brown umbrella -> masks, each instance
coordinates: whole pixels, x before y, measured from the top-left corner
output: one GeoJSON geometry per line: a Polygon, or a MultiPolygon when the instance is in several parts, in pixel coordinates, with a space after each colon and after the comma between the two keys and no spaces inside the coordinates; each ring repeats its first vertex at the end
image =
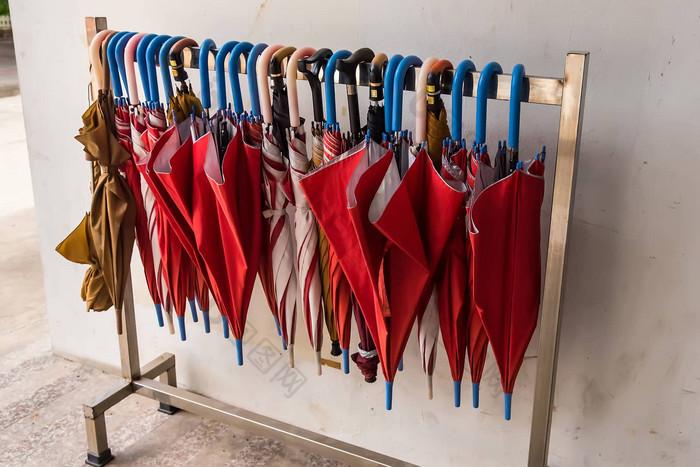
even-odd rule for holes
{"type": "Polygon", "coordinates": [[[96,76],[101,76],[97,98],[82,116],[83,124],[76,139],[83,144],[87,160],[99,164],[100,172],[95,181],[90,213],[83,221],[84,227],[77,229],[57,248],[60,253],[80,251],[83,257],[76,257],[71,254],[63,255],[71,260],[90,258],[90,267],[83,283],[84,298],[89,310],[103,311],[113,304],[117,315],[117,330],[121,335],[121,313],[126,285],[130,270],[130,263],[135,237],[136,208],[134,198],[126,180],[118,172],[118,166],[127,161],[131,156],[120,144],[116,136],[114,103],[111,91],[104,89],[107,82],[107,67],[100,62],[106,59],[105,55],[100,59],[100,50],[104,51],[105,43],[99,48],[91,46],[91,57],[96,76]],[[105,292],[110,297],[107,302],[105,292]]]}

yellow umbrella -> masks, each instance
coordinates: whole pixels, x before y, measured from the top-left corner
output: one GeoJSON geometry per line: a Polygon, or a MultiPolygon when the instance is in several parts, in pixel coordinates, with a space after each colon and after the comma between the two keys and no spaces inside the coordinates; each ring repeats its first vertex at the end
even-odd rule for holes
{"type": "Polygon", "coordinates": [[[57,251],[69,260],[90,266],[83,283],[81,296],[86,302],[88,310],[103,311],[114,305],[117,316],[117,331],[121,334],[121,314],[126,284],[130,271],[130,263],[135,237],[136,206],[134,198],[126,180],[118,172],[118,166],[127,161],[131,156],[118,142],[114,120],[114,105],[111,91],[99,91],[97,98],[82,116],[83,124],[76,139],[83,144],[87,160],[99,164],[100,172],[94,187],[90,214],[86,215],[79,227],[75,230],[57,247],[57,251]]]}

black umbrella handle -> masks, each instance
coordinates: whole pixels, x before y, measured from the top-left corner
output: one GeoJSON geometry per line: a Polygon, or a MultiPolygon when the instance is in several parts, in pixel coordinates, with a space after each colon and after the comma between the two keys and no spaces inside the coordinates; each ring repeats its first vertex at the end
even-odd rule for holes
{"type": "Polygon", "coordinates": [[[323,99],[321,83],[318,76],[321,70],[324,69],[328,60],[332,55],[332,51],[326,47],[318,50],[308,58],[297,60],[298,69],[306,78],[309,83],[311,89],[314,117],[314,121],[319,122],[324,122],[323,109],[323,99]]]}
{"type": "Polygon", "coordinates": [[[356,86],[357,82],[356,77],[356,70],[359,64],[363,62],[370,62],[374,57],[374,52],[368,48],[359,49],[346,59],[338,60],[336,67],[340,74],[341,82],[346,84],[350,125],[350,128],[353,135],[358,135],[361,131],[359,108],[356,86]]]}
{"type": "Polygon", "coordinates": [[[272,82],[272,90],[276,89],[280,90],[284,88],[284,75],[282,71],[282,62],[296,51],[296,48],[292,46],[288,46],[281,49],[274,53],[270,60],[268,67],[268,72],[272,82]]]}

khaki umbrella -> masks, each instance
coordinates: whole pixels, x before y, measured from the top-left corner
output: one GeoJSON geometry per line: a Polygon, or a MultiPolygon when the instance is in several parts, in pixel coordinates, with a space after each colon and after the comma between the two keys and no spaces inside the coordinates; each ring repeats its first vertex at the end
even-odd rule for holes
{"type": "Polygon", "coordinates": [[[89,310],[103,311],[114,305],[117,316],[117,331],[122,334],[121,315],[126,285],[130,272],[130,262],[135,239],[136,206],[134,198],[126,180],[119,174],[118,167],[132,156],[120,144],[116,136],[114,103],[111,91],[106,89],[108,68],[102,65],[106,58],[103,53],[105,44],[99,44],[90,47],[91,59],[98,85],[98,97],[82,116],[83,124],[76,139],[83,144],[87,160],[99,165],[100,172],[96,176],[91,204],[91,211],[83,220],[80,227],[72,232],[56,249],[68,259],[84,264],[87,258],[90,266],[83,283],[82,294],[89,310]]]}

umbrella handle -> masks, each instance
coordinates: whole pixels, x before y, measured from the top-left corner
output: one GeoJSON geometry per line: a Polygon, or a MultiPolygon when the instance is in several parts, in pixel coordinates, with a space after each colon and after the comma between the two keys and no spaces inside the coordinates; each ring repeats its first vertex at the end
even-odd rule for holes
{"type": "Polygon", "coordinates": [[[263,43],[256,44],[249,54],[247,59],[246,66],[249,90],[251,105],[251,111],[253,116],[257,116],[261,115],[260,110],[260,105],[257,81],[257,60],[260,54],[267,48],[267,44],[263,43]]]}
{"type": "Polygon", "coordinates": [[[403,90],[405,83],[405,79],[407,71],[411,67],[421,66],[422,62],[420,58],[414,55],[410,55],[401,60],[393,78],[393,97],[392,120],[391,131],[400,131],[402,126],[402,104],[403,90]]]}
{"type": "Polygon", "coordinates": [[[216,44],[212,39],[206,38],[200,46],[200,49],[198,63],[200,79],[201,101],[203,108],[207,109],[211,108],[211,95],[209,77],[209,54],[212,53],[212,49],[216,49],[216,44]]]}
{"type": "Polygon", "coordinates": [[[277,44],[266,47],[256,64],[258,91],[260,102],[260,109],[264,122],[269,124],[273,121],[268,79],[268,64],[273,54],[284,46],[280,44],[277,44]]]}
{"type": "MultiPolygon", "coordinates": [[[[164,98],[167,100],[174,95],[170,73],[169,58],[171,49],[176,43],[185,38],[184,36],[175,36],[165,41],[165,42],[160,49],[158,57],[162,82],[163,80],[164,94],[164,98]]],[[[157,79],[156,81],[156,90],[157,88],[157,79]]]]}
{"type": "Polygon", "coordinates": [[[356,89],[357,80],[356,79],[356,70],[360,63],[365,62],[371,62],[375,55],[371,49],[365,47],[357,50],[349,57],[341,59],[337,62],[337,69],[339,70],[341,80],[346,86],[350,129],[353,135],[357,135],[361,132],[359,108],[359,104],[356,89]]]}
{"type": "Polygon", "coordinates": [[[295,128],[301,125],[301,121],[299,113],[298,95],[297,88],[297,83],[298,59],[309,57],[316,52],[316,49],[311,47],[305,47],[295,51],[292,55],[288,62],[286,72],[290,122],[290,127],[295,128]]]}
{"type": "Polygon", "coordinates": [[[351,52],[347,50],[339,50],[332,55],[328,61],[324,70],[324,87],[326,99],[326,120],[328,124],[333,124],[337,123],[336,116],[335,87],[334,77],[335,79],[336,64],[338,60],[350,57],[351,52]]]}
{"type": "Polygon", "coordinates": [[[271,78],[271,89],[274,90],[278,88],[281,89],[285,87],[284,78],[282,71],[282,62],[293,54],[296,50],[296,48],[292,46],[286,46],[274,53],[271,58],[268,65],[268,73],[271,78]]]}
{"type": "Polygon", "coordinates": [[[151,100],[147,62],[146,55],[148,47],[153,40],[158,36],[155,34],[148,34],[139,41],[136,51],[136,57],[139,68],[139,73],[144,93],[145,101],[147,102],[151,100]]]}
{"type": "Polygon", "coordinates": [[[127,80],[127,77],[125,65],[125,59],[124,54],[125,48],[129,40],[137,34],[136,32],[130,32],[121,37],[117,43],[115,50],[115,58],[117,63],[119,75],[121,78],[121,83],[123,86],[123,95],[128,97],[129,91],[129,84],[127,80]]]}
{"type": "Polygon", "coordinates": [[[217,93],[218,110],[225,110],[227,105],[226,100],[226,86],[225,77],[226,73],[225,66],[225,58],[238,43],[237,41],[228,41],[218,51],[215,58],[215,74],[217,93]]]}
{"type": "Polygon", "coordinates": [[[104,90],[106,83],[103,58],[101,56],[101,50],[102,42],[111,34],[115,32],[112,30],[104,30],[97,33],[91,42],[89,48],[89,55],[92,68],[93,77],[99,90],[104,90]]]}
{"type": "Polygon", "coordinates": [[[486,141],[487,106],[488,93],[492,78],[494,74],[501,74],[502,72],[501,66],[496,62],[490,62],[485,66],[480,75],[477,89],[476,106],[476,140],[477,144],[484,144],[486,141]]]}
{"type": "Polygon", "coordinates": [[[241,42],[232,50],[228,68],[229,79],[232,91],[232,97],[234,109],[237,114],[241,114],[244,110],[239,78],[239,73],[238,66],[241,54],[245,54],[248,55],[253,47],[252,43],[246,42],[241,42]]]}
{"type": "Polygon", "coordinates": [[[394,87],[393,79],[397,69],[404,57],[400,54],[396,54],[389,59],[384,75],[384,89],[385,111],[385,130],[387,133],[391,131],[392,123],[393,97],[393,85],[394,87]]]}
{"type": "Polygon", "coordinates": [[[137,82],[135,74],[135,66],[136,54],[135,54],[137,47],[146,36],[146,33],[138,33],[129,39],[124,49],[123,59],[125,71],[127,87],[127,92],[130,104],[135,105],[139,103],[139,98],[137,82]]]}
{"type": "Polygon", "coordinates": [[[160,35],[153,39],[149,44],[146,53],[146,60],[148,76],[149,101],[154,102],[160,102],[156,68],[156,56],[163,45],[172,36],[166,35],[160,35]]]}
{"type": "Polygon", "coordinates": [[[117,45],[121,38],[128,34],[128,31],[120,31],[113,35],[109,40],[107,47],[107,59],[112,86],[114,97],[121,97],[123,93],[121,85],[116,55],[116,51],[117,45]]]}
{"type": "Polygon", "coordinates": [[[521,64],[517,64],[513,70],[511,80],[511,86],[509,116],[509,123],[508,146],[517,150],[519,143],[520,120],[520,116],[524,79],[525,67],[521,64]]]}
{"type": "Polygon", "coordinates": [[[476,68],[473,62],[469,60],[463,60],[458,66],[453,76],[452,91],[452,139],[459,142],[462,138],[462,110],[464,83],[467,73],[476,71],[476,68]]]}
{"type": "Polygon", "coordinates": [[[428,97],[427,82],[428,77],[433,67],[440,61],[434,57],[428,57],[423,63],[419,74],[419,78],[416,91],[416,125],[414,142],[419,145],[426,140],[427,128],[427,95],[428,97]]]}
{"type": "Polygon", "coordinates": [[[384,99],[384,95],[382,83],[383,79],[382,73],[387,65],[388,61],[387,55],[383,53],[378,53],[371,62],[369,75],[370,93],[370,101],[375,102],[379,102],[384,99]]]}
{"type": "Polygon", "coordinates": [[[308,58],[304,58],[297,60],[297,67],[306,78],[311,89],[313,107],[314,121],[321,122],[324,120],[323,99],[321,85],[318,76],[321,70],[324,69],[329,59],[333,53],[329,48],[323,48],[318,50],[308,58]],[[309,65],[312,68],[309,70],[309,65]]]}

